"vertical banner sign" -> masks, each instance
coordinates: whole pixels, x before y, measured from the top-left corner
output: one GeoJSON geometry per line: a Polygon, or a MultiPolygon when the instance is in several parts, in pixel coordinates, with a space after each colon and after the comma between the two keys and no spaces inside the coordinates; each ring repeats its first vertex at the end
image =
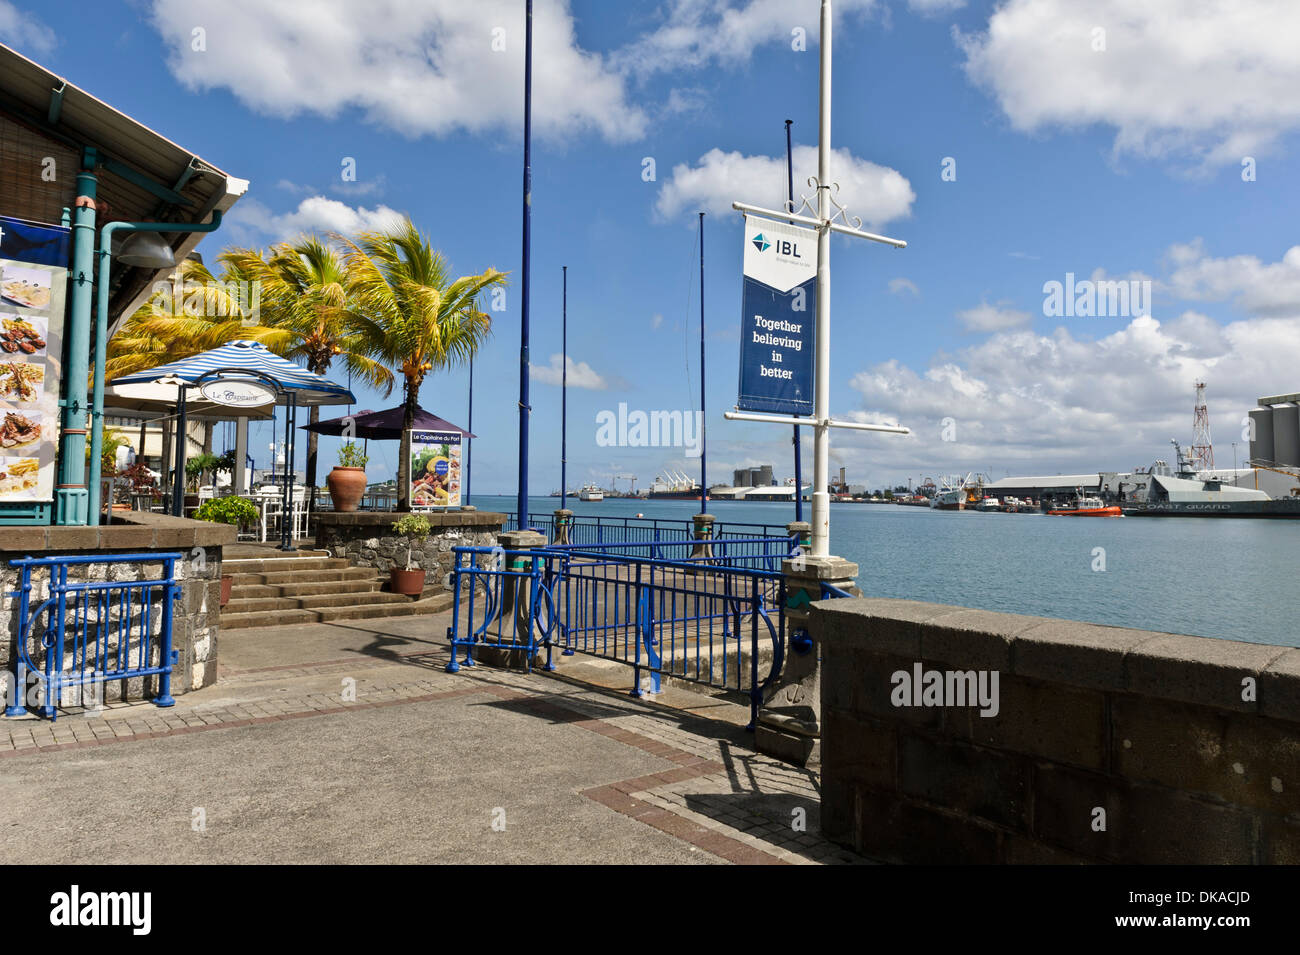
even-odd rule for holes
{"type": "Polygon", "coordinates": [[[411,504],[413,508],[459,506],[461,499],[461,433],[411,430],[410,434],[411,474],[411,504]]]}
{"type": "Polygon", "coordinates": [[[58,433],[59,385],[61,377],[62,335],[70,249],[70,229],[37,225],[0,215],[0,508],[9,503],[53,501],[54,461],[58,433]]]}
{"type": "Polygon", "coordinates": [[[813,413],[814,342],[817,234],[814,230],[746,215],[739,390],[737,406],[740,410],[805,415],[813,413]]]}

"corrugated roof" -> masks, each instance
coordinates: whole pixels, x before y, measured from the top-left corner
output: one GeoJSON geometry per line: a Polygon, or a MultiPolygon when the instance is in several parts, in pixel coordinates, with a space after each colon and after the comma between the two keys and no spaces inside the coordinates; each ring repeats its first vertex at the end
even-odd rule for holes
{"type": "Polygon", "coordinates": [[[985,490],[997,490],[1003,488],[1043,487],[1064,487],[1089,486],[1100,485],[1100,475],[1098,471],[1086,474],[1075,474],[1039,476],[1008,477],[985,485],[985,490]]]}
{"type": "MultiPolygon", "coordinates": [[[[126,176],[105,168],[98,169],[98,195],[111,205],[107,217],[97,217],[97,230],[109,221],[157,221],[200,224],[208,220],[213,210],[227,211],[247,190],[249,182],[236,178],[10,48],[0,44],[0,108],[10,118],[42,136],[81,148],[94,147],[103,159],[113,161],[177,195],[176,202],[159,197],[126,176]],[[51,107],[57,101],[57,116],[51,107]]],[[[114,267],[114,292],[109,310],[112,329],[148,298],[153,283],[168,272],[114,267]]],[[[202,240],[203,233],[176,233],[164,236],[173,245],[178,263],[202,240]]]]}

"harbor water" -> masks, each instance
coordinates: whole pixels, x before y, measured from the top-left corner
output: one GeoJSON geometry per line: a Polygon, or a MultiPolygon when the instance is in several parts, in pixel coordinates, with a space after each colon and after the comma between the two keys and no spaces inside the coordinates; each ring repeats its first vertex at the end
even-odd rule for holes
{"type": "MultiPolygon", "coordinates": [[[[1300,521],[1194,518],[1092,518],[944,511],[887,504],[831,504],[831,551],[860,565],[858,582],[865,594],[1261,643],[1300,646],[1300,592],[1290,575],[1300,563],[1300,521]]],[[[634,517],[686,520],[699,511],[699,502],[618,498],[588,503],[569,498],[566,505],[579,516],[634,517]]],[[[709,511],[724,522],[780,524],[793,520],[793,505],[784,503],[710,502],[709,511]]],[[[515,497],[475,495],[473,502],[480,510],[515,511],[515,497]]],[[[531,498],[530,514],[548,515],[559,506],[559,498],[531,498]]]]}

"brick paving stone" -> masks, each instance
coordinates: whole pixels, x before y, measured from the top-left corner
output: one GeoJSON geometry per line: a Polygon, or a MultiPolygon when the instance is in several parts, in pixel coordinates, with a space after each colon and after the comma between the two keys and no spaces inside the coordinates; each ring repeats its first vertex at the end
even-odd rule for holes
{"type": "Polygon", "coordinates": [[[740,726],[665,707],[661,699],[650,711],[642,701],[542,675],[480,667],[452,675],[440,672],[446,653],[422,651],[384,660],[342,660],[248,669],[221,666],[221,683],[242,699],[206,706],[183,695],[173,710],[157,711],[148,703],[109,704],[102,719],[73,725],[61,716],[59,728],[45,726],[10,731],[10,750],[43,748],[69,741],[130,740],[132,736],[258,724],[342,712],[348,709],[402,705],[447,694],[484,693],[517,704],[536,717],[594,733],[663,760],[666,768],[650,775],[617,781],[583,791],[583,795],[613,811],[681,839],[719,859],[744,864],[862,861],[822,841],[816,833],[795,833],[786,818],[775,820],[744,808],[753,798],[779,794],[818,804],[818,773],[791,767],[755,753],[740,726]],[[356,678],[357,703],[342,700],[340,679],[356,678]]]}

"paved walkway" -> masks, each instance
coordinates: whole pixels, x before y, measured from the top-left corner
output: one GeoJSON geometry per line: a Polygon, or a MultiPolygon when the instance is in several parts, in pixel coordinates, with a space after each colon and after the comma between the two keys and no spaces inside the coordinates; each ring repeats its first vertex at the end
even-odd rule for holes
{"type": "Polygon", "coordinates": [[[0,722],[0,862],[219,863],[239,862],[804,863],[864,861],[818,837],[818,776],[752,752],[746,708],[720,697],[671,688],[654,701],[629,698],[629,668],[580,657],[565,658],[558,676],[479,667],[447,675],[446,615],[297,625],[223,634],[219,683],[183,696],[171,710],[140,703],[108,706],[99,716],[62,713],[56,723],[30,718],[0,722]]]}

